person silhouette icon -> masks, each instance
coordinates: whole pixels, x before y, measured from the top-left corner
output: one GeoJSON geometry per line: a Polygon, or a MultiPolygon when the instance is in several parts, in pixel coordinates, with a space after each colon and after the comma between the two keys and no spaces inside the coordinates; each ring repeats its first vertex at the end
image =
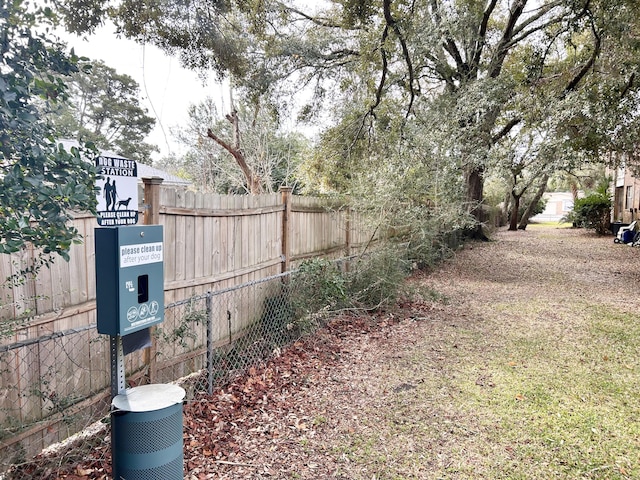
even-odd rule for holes
{"type": "Polygon", "coordinates": [[[115,209],[117,202],[117,195],[116,182],[117,181],[113,180],[110,193],[111,195],[111,203],[110,201],[112,211],[115,211],[115,209]]]}
{"type": "Polygon", "coordinates": [[[115,179],[112,186],[110,182],[110,177],[107,177],[103,190],[103,195],[105,199],[106,205],[106,211],[109,211],[112,204],[115,204],[115,198],[113,194],[115,187],[115,179]]]}

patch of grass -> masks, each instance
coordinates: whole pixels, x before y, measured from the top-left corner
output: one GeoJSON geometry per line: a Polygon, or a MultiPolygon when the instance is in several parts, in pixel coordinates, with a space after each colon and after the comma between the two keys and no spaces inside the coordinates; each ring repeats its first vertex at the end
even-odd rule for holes
{"type": "Polygon", "coordinates": [[[640,396],[636,393],[640,380],[640,322],[625,312],[590,304],[572,304],[562,308],[534,300],[525,307],[521,304],[504,305],[495,317],[491,314],[476,324],[458,325],[445,322],[438,324],[439,342],[435,344],[426,336],[423,344],[405,352],[379,376],[384,389],[380,408],[364,413],[367,424],[346,437],[339,448],[349,461],[382,478],[487,479],[491,480],[536,479],[625,480],[640,477],[640,396]],[[495,323],[520,313],[519,320],[494,338],[495,323]],[[399,388],[408,384],[416,388],[399,388]]]}
{"type": "Polygon", "coordinates": [[[530,223],[527,225],[527,229],[548,229],[549,227],[556,228],[574,228],[572,223],[568,222],[550,221],[545,222],[540,222],[530,223]]]}
{"type": "Polygon", "coordinates": [[[482,411],[485,418],[497,418],[499,428],[487,439],[493,444],[502,446],[516,461],[505,464],[488,463],[491,478],[600,478],[617,479],[640,478],[640,425],[637,421],[640,404],[637,388],[640,378],[637,354],[640,350],[640,326],[631,315],[594,306],[583,322],[585,329],[582,334],[571,333],[565,338],[543,330],[524,332],[508,343],[508,350],[497,351],[486,368],[492,379],[492,388],[481,388],[469,377],[460,385],[467,400],[459,406],[468,411],[482,411]]]}

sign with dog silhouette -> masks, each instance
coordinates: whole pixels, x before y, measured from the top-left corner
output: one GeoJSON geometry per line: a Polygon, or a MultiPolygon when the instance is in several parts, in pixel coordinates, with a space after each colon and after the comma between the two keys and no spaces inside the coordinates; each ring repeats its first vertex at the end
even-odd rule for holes
{"type": "Polygon", "coordinates": [[[102,155],[96,158],[96,165],[102,177],[98,182],[99,190],[97,200],[97,218],[99,226],[118,226],[135,225],[138,220],[138,191],[137,162],[122,157],[102,155]]]}

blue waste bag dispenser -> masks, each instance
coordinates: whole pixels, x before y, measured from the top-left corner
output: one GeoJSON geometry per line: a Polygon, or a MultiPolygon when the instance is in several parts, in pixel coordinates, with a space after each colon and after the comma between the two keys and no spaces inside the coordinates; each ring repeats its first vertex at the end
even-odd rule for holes
{"type": "Polygon", "coordinates": [[[99,333],[114,336],[124,336],[163,322],[164,307],[163,230],[162,225],[146,225],[109,228],[99,228],[95,229],[96,273],[97,328],[99,333]]]}

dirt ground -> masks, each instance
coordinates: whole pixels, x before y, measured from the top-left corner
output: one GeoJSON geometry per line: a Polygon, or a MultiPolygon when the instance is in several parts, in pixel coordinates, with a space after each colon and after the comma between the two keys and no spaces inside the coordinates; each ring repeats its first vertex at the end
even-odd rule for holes
{"type": "MultiPolygon", "coordinates": [[[[406,296],[395,309],[372,316],[341,314],[321,331],[285,349],[271,363],[251,369],[248,375],[211,397],[185,406],[185,463],[188,479],[361,479],[514,478],[506,474],[495,474],[515,459],[511,447],[501,441],[500,422],[466,402],[467,390],[459,388],[462,383],[481,392],[499,390],[501,380],[489,365],[488,357],[508,352],[514,335],[524,338],[542,330],[553,337],[579,334],[571,320],[594,304],[632,314],[638,305],[632,292],[640,279],[640,249],[613,244],[612,237],[598,237],[582,230],[540,227],[521,232],[498,231],[493,242],[469,243],[434,272],[417,272],[409,281],[406,296]]],[[[98,474],[89,466],[78,466],[90,477],[98,474]]],[[[505,362],[516,363],[506,355],[505,362]]]]}

